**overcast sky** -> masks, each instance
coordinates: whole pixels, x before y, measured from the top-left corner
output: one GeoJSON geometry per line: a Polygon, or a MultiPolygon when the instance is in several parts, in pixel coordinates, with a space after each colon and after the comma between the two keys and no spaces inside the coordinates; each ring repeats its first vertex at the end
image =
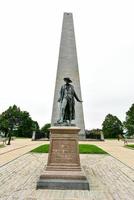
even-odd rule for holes
{"type": "Polygon", "coordinates": [[[76,42],[83,104],[86,129],[96,128],[100,128],[105,116],[109,113],[117,116],[122,122],[125,118],[125,114],[134,101],[134,0],[85,0],[81,1],[75,0],[45,0],[1,0],[0,3],[0,113],[7,109],[11,105],[15,104],[21,108],[21,110],[25,110],[29,112],[32,118],[38,122],[40,126],[51,121],[51,117],[53,100],[59,50],[63,15],[63,12],[71,12],[73,13],[76,42]]]}

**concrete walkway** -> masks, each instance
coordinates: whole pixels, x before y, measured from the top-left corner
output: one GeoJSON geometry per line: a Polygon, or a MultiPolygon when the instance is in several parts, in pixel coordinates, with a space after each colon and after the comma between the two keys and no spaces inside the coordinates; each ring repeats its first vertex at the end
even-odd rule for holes
{"type": "Polygon", "coordinates": [[[31,141],[31,139],[16,139],[12,141],[11,140],[11,145],[6,145],[5,147],[1,148],[0,149],[0,166],[1,166],[8,163],[9,162],[30,151],[35,148],[45,143],[44,141],[31,141]]]}
{"type": "Polygon", "coordinates": [[[129,149],[124,147],[124,143],[123,141],[111,140],[106,140],[103,142],[100,141],[96,142],[84,142],[90,144],[94,144],[98,146],[104,150],[117,159],[121,161],[121,162],[134,169],[134,151],[133,149],[129,149]]]}
{"type": "Polygon", "coordinates": [[[81,165],[88,180],[90,185],[90,191],[86,190],[58,190],[36,189],[37,182],[39,179],[40,175],[44,173],[44,168],[47,162],[48,154],[28,153],[24,155],[1,167],[0,170],[0,200],[62,200],[134,200],[134,170],[128,167],[116,159],[107,154],[100,155],[90,154],[80,154],[81,165]]]}
{"type": "Polygon", "coordinates": [[[104,142],[80,142],[83,143],[94,144],[100,147],[106,151],[114,157],[112,157],[106,154],[102,155],[98,155],[92,154],[85,155],[81,154],[80,157],[82,167],[89,181],[90,185],[90,191],[74,190],[36,190],[36,185],[40,175],[43,173],[47,160],[48,154],[42,154],[26,153],[34,148],[42,144],[49,143],[46,141],[32,141],[29,139],[18,139],[11,141],[11,146],[5,146],[4,148],[0,148],[0,200],[13,200],[17,199],[24,200],[44,200],[42,199],[51,200],[116,200],[132,200],[134,196],[134,150],[124,148],[124,145],[122,141],[111,140],[107,140],[104,142]]]}
{"type": "MultiPolygon", "coordinates": [[[[49,142],[47,141],[31,141],[31,139],[17,139],[13,141],[11,141],[11,145],[7,145],[6,147],[2,148],[0,148],[0,166],[1,166],[11,161],[37,147],[43,144],[45,144],[49,142]]],[[[98,146],[106,151],[111,155],[125,164],[130,167],[134,169],[134,150],[130,149],[124,147],[124,145],[123,141],[111,140],[105,140],[104,142],[88,141],[85,142],[83,141],[79,143],[92,144],[94,144],[98,146]]]]}

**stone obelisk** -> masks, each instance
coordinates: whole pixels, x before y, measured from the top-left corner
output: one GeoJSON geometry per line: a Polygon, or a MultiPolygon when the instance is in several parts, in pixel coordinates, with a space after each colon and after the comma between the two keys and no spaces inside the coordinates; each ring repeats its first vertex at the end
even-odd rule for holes
{"type": "MultiPolygon", "coordinates": [[[[80,102],[79,97],[81,99],[80,85],[78,67],[76,51],[72,13],[65,13],[64,16],[62,33],[61,40],[59,60],[58,67],[55,92],[52,119],[52,125],[50,129],[51,134],[50,139],[50,143],[48,159],[47,164],[44,171],[41,175],[37,183],[37,189],[66,189],[73,190],[71,189],[80,190],[89,190],[89,183],[83,170],[80,163],[79,148],[78,142],[80,129],[84,130],[84,123],[82,107],[81,100],[80,102]],[[67,108],[69,111],[69,118],[65,118],[67,115],[62,115],[59,122],[58,120],[59,116],[59,112],[57,104],[58,104],[59,94],[60,88],[62,84],[63,78],[67,81],[66,84],[65,89],[63,93],[65,97],[62,101],[61,109],[63,109],[65,104],[66,104],[66,112],[67,114],[67,108]],[[66,122],[66,127],[64,124],[65,120],[70,121],[70,115],[72,120],[73,119],[70,107],[68,109],[68,104],[72,103],[70,96],[73,94],[79,103],[76,109],[76,121],[73,127],[71,123],[66,122]],[[70,77],[73,82],[73,85],[75,85],[77,91],[75,92],[72,85],[69,85],[71,79],[67,78],[66,79],[63,77],[70,77]],[[76,97],[78,94],[79,98],[76,97]],[[66,100],[68,100],[67,105],[66,100]]],[[[82,135],[84,138],[84,131],[82,135]]]]}
{"type": "MultiPolygon", "coordinates": [[[[55,89],[53,107],[52,114],[52,118],[51,122],[52,126],[56,123],[59,117],[58,99],[61,86],[64,84],[63,78],[66,77],[70,77],[73,83],[72,83],[79,98],[83,100],[81,95],[81,91],[79,74],[77,56],[75,38],[73,21],[73,17],[72,13],[64,13],[63,21],[61,38],[59,56],[58,66],[57,73],[55,89]]],[[[81,129],[79,135],[80,140],[85,138],[85,129],[83,111],[83,107],[81,103],[76,102],[75,107],[75,119],[74,124],[81,129]]]]}

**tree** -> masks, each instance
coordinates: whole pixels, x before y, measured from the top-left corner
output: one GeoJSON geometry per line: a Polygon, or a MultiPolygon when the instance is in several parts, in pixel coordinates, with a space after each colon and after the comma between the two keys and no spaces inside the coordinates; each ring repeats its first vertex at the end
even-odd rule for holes
{"type": "Polygon", "coordinates": [[[49,140],[50,133],[49,128],[52,126],[50,125],[52,124],[49,123],[45,124],[41,129],[41,133],[42,131],[49,140]]]}
{"type": "Polygon", "coordinates": [[[16,131],[16,136],[23,137],[32,137],[32,133],[34,128],[34,122],[31,118],[28,112],[24,111],[21,111],[19,118],[19,122],[18,129],[16,131]]]}
{"type": "Polygon", "coordinates": [[[134,135],[134,104],[132,104],[132,105],[128,111],[126,113],[126,118],[124,124],[125,129],[126,129],[129,136],[134,135]]]}
{"type": "Polygon", "coordinates": [[[101,134],[102,130],[100,129],[92,129],[90,130],[85,130],[86,136],[86,138],[99,139],[101,138],[101,134]]]}
{"type": "Polygon", "coordinates": [[[24,111],[21,111],[20,108],[15,105],[14,105],[12,106],[11,106],[5,111],[0,115],[0,132],[1,130],[4,134],[5,132],[5,138],[8,134],[9,139],[8,144],[10,144],[11,136],[13,135],[21,137],[31,137],[32,135],[32,131],[35,130],[35,126],[38,131],[39,128],[38,123],[32,120],[28,112],[24,111]]]}
{"type": "Polygon", "coordinates": [[[0,116],[0,130],[3,134],[4,132],[5,137],[7,137],[8,131],[8,119],[4,118],[1,114],[0,116]]]}
{"type": "Polygon", "coordinates": [[[16,105],[15,104],[12,108],[11,105],[7,110],[0,115],[0,130],[5,133],[5,137],[6,137],[8,133],[8,137],[9,139],[8,141],[8,145],[10,145],[11,138],[13,130],[14,130],[17,125],[18,121],[18,114],[20,111],[19,107],[18,109],[16,105]]]}
{"type": "Polygon", "coordinates": [[[117,117],[110,114],[108,114],[105,118],[105,119],[102,125],[102,130],[104,134],[105,138],[114,138],[118,136],[120,133],[122,136],[123,132],[123,125],[122,123],[117,117]]]}

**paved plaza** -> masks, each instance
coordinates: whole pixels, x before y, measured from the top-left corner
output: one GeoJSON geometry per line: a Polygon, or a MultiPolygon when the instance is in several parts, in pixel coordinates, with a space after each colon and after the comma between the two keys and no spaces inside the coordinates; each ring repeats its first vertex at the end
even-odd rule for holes
{"type": "MultiPolygon", "coordinates": [[[[86,142],[84,143],[89,143],[94,144],[98,146],[107,152],[111,155],[125,164],[130,167],[134,169],[134,150],[127,148],[124,147],[124,141],[120,140],[121,141],[113,140],[105,140],[104,142],[98,141],[86,142]]],[[[130,144],[134,144],[134,143],[130,143],[130,144]]]]}
{"type": "Polygon", "coordinates": [[[8,163],[9,162],[15,159],[24,154],[37,147],[45,143],[42,141],[31,141],[31,139],[17,139],[12,141],[11,140],[11,145],[7,145],[3,148],[0,148],[0,166],[1,166],[8,163]]]}
{"type": "Polygon", "coordinates": [[[36,190],[36,184],[40,174],[42,174],[47,161],[47,154],[38,154],[28,153],[3,166],[0,170],[0,199],[3,200],[18,200],[16,199],[25,200],[61,200],[106,200],[133,200],[134,194],[134,171],[119,161],[108,155],[81,155],[81,163],[87,177],[90,183],[91,191],[71,190],[36,190]]]}
{"type": "MultiPolygon", "coordinates": [[[[74,190],[36,190],[36,184],[39,177],[42,174],[46,164],[48,154],[25,153],[45,142],[31,142],[30,140],[26,140],[22,142],[16,140],[16,146],[14,141],[10,147],[0,148],[0,161],[4,154],[7,158],[9,153],[14,155],[16,151],[14,159],[2,164],[0,170],[0,200],[64,200],[134,200],[134,171],[132,167],[126,164],[126,163],[115,158],[117,156],[104,155],[87,154],[80,155],[81,163],[83,169],[89,181],[90,185],[90,191],[74,190]]],[[[113,150],[118,149],[117,155],[122,151],[122,148],[127,149],[123,147],[122,141],[108,141],[104,142],[91,142],[96,144],[99,146],[104,146],[102,147],[105,151],[111,143],[111,148],[113,149],[112,144],[115,148],[113,150]]],[[[129,149],[126,153],[132,152],[134,156],[134,151],[129,149]]],[[[131,159],[133,163],[133,156],[131,159]]],[[[125,152],[123,151],[125,157],[125,152]]]]}

